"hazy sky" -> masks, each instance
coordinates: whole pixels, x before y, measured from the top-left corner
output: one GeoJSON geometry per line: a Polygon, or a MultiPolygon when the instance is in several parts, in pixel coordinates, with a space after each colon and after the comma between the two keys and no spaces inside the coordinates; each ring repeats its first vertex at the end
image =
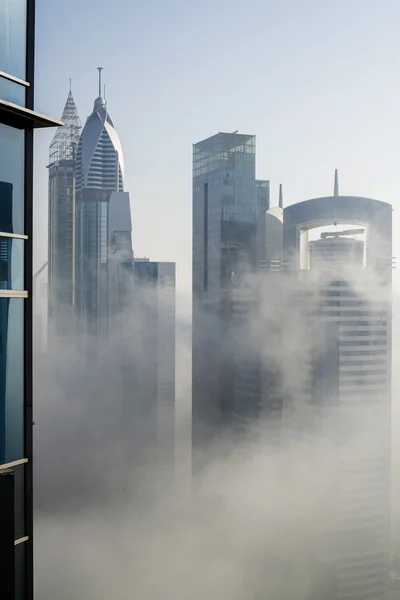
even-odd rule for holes
{"type": "MultiPolygon", "coordinates": [[[[121,139],[125,157],[125,188],[131,195],[135,253],[157,260],[172,260],[178,263],[178,285],[182,290],[190,289],[191,253],[191,144],[222,130],[257,134],[257,176],[271,179],[272,203],[276,203],[279,183],[283,183],[285,204],[332,193],[334,168],[339,168],[340,193],[367,196],[391,202],[397,211],[400,194],[399,144],[400,128],[400,2],[396,0],[206,0],[191,3],[180,0],[107,0],[69,0],[61,5],[50,0],[37,0],[36,109],[59,119],[67,96],[70,76],[82,123],[90,113],[97,93],[97,66],[103,66],[109,110],[121,139]]],[[[48,147],[54,132],[45,130],[36,134],[36,267],[45,261],[47,242],[47,170],[48,147]]],[[[394,234],[400,225],[395,213],[394,234]]]]}

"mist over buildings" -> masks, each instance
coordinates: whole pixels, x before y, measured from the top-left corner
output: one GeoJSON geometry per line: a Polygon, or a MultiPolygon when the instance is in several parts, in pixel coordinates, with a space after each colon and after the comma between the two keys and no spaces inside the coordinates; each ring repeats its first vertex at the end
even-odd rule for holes
{"type": "Polygon", "coordinates": [[[47,336],[36,337],[35,396],[37,594],[42,598],[122,598],[245,598],[349,600],[360,596],[384,600],[388,586],[390,561],[390,498],[391,276],[391,205],[376,200],[340,195],[336,171],[333,195],[285,207],[281,186],[277,206],[271,206],[269,180],[255,178],[255,136],[221,132],[193,146],[193,316],[181,310],[186,301],[175,294],[175,264],[135,257],[129,196],[124,187],[125,167],[121,145],[102,92],[99,67],[99,95],[82,131],[71,91],[64,110],[67,129],[58,129],[50,150],[49,275],[47,336]],[[52,541],[64,540],[56,552],[52,541]]]}
{"type": "MultiPolygon", "coordinates": [[[[295,392],[304,351],[303,305],[298,300],[304,284],[289,278],[281,278],[273,296],[261,276],[252,275],[248,286],[260,284],[263,312],[250,315],[251,338],[261,346],[263,361],[268,366],[272,357],[282,375],[280,390],[289,391],[295,409],[278,426],[266,416],[240,434],[226,432],[207,449],[213,457],[203,473],[190,482],[190,438],[187,411],[190,406],[190,321],[177,317],[177,390],[176,431],[180,433],[176,443],[177,467],[173,484],[154,487],[160,465],[147,464],[144,471],[134,467],[141,462],[126,458],[126,449],[131,443],[118,416],[118,399],[107,394],[101,366],[85,360],[78,338],[60,342],[51,354],[37,351],[35,391],[36,503],[36,594],[42,598],[113,598],[117,599],[175,597],[230,599],[261,598],[281,599],[329,597],[335,582],[328,563],[333,549],[332,531],[328,526],[337,507],[336,481],[332,458],[339,450],[336,416],[326,417],[324,437],[304,410],[303,401],[295,392]],[[273,322],[281,323],[281,349],[290,348],[290,352],[276,353],[276,346],[267,334],[273,322]]],[[[360,410],[346,425],[347,449],[351,457],[360,447],[373,450],[376,419],[360,410]]],[[[369,285],[368,301],[383,300],[380,285],[369,285]]],[[[103,356],[112,362],[117,353],[112,339],[103,356]]],[[[352,536],[352,547],[365,546],[366,538],[352,536]]],[[[359,293],[365,294],[365,285],[352,276],[352,282],[359,293]]],[[[146,359],[139,352],[134,356],[139,365],[146,359]]],[[[319,291],[320,281],[312,281],[313,292],[319,291]]],[[[135,336],[140,325],[131,323],[135,336]]],[[[318,341],[321,351],[327,340],[318,341]]]]}

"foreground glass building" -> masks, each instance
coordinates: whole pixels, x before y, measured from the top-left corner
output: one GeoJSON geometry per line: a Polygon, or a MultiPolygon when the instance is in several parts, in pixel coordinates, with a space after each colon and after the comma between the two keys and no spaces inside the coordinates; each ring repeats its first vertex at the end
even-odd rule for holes
{"type": "Polygon", "coordinates": [[[62,124],[34,112],[34,16],[35,0],[3,0],[0,4],[0,599],[5,600],[31,600],[33,596],[33,554],[32,411],[32,243],[33,133],[35,128],[48,127],[62,124]]]}

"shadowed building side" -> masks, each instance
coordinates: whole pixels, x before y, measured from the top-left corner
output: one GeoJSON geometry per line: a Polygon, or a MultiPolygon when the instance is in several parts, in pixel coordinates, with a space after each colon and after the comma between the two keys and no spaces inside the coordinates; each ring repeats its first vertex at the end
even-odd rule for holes
{"type": "Polygon", "coordinates": [[[240,268],[254,269],[256,264],[256,235],[258,219],[269,208],[269,182],[255,179],[255,137],[251,135],[221,132],[193,145],[193,314],[192,357],[192,425],[193,465],[194,471],[206,460],[205,453],[209,450],[211,441],[220,439],[225,429],[231,422],[233,407],[232,372],[233,368],[232,343],[232,313],[231,308],[232,274],[240,268]]]}

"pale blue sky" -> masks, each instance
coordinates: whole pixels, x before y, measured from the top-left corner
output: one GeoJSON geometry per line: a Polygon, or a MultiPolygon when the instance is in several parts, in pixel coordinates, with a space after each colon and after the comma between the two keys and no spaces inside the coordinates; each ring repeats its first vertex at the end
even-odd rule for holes
{"type": "MultiPolygon", "coordinates": [[[[97,66],[104,67],[108,106],[123,145],[126,169],[125,189],[131,194],[135,252],[155,259],[177,261],[179,288],[186,290],[190,287],[191,255],[191,144],[220,130],[257,134],[257,176],[271,179],[273,204],[276,200],[279,182],[283,183],[286,204],[333,192],[333,170],[338,167],[341,193],[373,197],[393,203],[395,210],[395,234],[400,225],[398,214],[400,192],[400,2],[396,0],[207,0],[197,1],[151,0],[140,2],[133,0],[70,0],[61,4],[52,0],[37,0],[36,109],[59,119],[67,96],[70,76],[82,123],[90,113],[97,90],[97,66]]],[[[47,153],[53,132],[39,132],[36,136],[36,267],[45,260],[47,241],[47,153]]]]}

